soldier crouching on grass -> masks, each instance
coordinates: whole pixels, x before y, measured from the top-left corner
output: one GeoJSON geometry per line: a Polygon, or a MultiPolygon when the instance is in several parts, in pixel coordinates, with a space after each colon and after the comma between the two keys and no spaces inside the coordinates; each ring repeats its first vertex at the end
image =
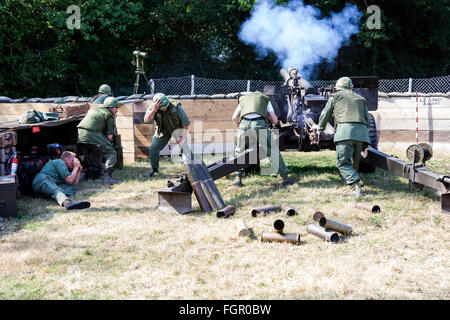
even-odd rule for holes
{"type": "Polygon", "coordinates": [[[64,151],[59,159],[49,161],[35,177],[32,183],[32,190],[38,195],[55,199],[59,204],[68,210],[77,209],[84,209],[90,207],[90,202],[86,201],[72,201],[69,197],[75,194],[82,170],[80,162],[76,157],[75,153],[68,151],[64,151]]]}

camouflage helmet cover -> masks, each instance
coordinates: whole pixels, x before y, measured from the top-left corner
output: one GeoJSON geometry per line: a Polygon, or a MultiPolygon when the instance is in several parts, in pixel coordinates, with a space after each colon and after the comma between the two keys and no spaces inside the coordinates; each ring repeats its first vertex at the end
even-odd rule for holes
{"type": "Polygon", "coordinates": [[[162,105],[158,108],[163,111],[167,109],[169,105],[169,101],[167,97],[162,93],[156,93],[153,97],[153,102],[156,102],[158,99],[162,105]]]}
{"type": "Polygon", "coordinates": [[[120,106],[120,105],[117,99],[113,97],[110,97],[106,98],[103,104],[104,107],[113,108],[119,108],[120,106]]]}
{"type": "Polygon", "coordinates": [[[111,94],[111,90],[112,91],[110,86],[106,84],[102,84],[99,88],[98,92],[101,93],[107,94],[111,94]]]}
{"type": "Polygon", "coordinates": [[[351,89],[353,88],[353,84],[351,79],[348,77],[342,77],[338,79],[335,86],[336,89],[351,89]]]}

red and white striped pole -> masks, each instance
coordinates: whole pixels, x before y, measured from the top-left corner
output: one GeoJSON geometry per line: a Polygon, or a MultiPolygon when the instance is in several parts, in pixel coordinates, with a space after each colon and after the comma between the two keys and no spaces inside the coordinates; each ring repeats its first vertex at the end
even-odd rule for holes
{"type": "Polygon", "coordinates": [[[416,143],[420,142],[419,141],[418,136],[418,114],[419,116],[418,109],[418,93],[416,90],[416,143]]]}

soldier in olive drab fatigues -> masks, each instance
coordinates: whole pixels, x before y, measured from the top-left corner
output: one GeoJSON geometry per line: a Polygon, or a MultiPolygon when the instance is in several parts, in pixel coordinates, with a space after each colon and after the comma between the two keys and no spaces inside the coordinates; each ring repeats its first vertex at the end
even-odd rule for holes
{"type": "Polygon", "coordinates": [[[77,187],[82,169],[81,165],[74,152],[65,151],[59,159],[49,161],[35,177],[32,183],[32,190],[38,195],[55,199],[59,204],[68,210],[89,208],[91,204],[87,201],[80,201],[74,202],[69,198],[77,191],[77,187]],[[70,173],[69,169],[72,170],[70,173]]]}
{"type": "MultiPolygon", "coordinates": [[[[278,166],[277,171],[283,179],[283,186],[293,184],[293,182],[287,179],[289,170],[286,166],[278,148],[273,147],[274,141],[270,130],[268,126],[269,121],[275,124],[278,124],[278,119],[270,102],[269,97],[257,91],[240,97],[238,105],[232,117],[232,119],[238,129],[235,153],[236,155],[244,151],[249,148],[255,148],[258,144],[265,149],[267,156],[270,157],[272,166],[273,166],[272,159],[278,160],[278,166]],[[267,138],[265,145],[259,141],[260,135],[260,129],[267,138]]],[[[236,186],[241,187],[242,183],[243,170],[239,170],[235,184],[236,186]]]]}
{"type": "Polygon", "coordinates": [[[365,149],[370,143],[370,138],[368,132],[368,128],[370,125],[370,118],[365,98],[357,94],[352,91],[353,85],[351,79],[347,77],[343,77],[338,80],[335,87],[337,91],[332,94],[320,116],[317,128],[319,132],[324,130],[328,121],[334,116],[335,130],[334,141],[336,145],[337,166],[343,179],[353,190],[347,194],[352,195],[362,195],[362,191],[360,185],[360,178],[357,171],[359,166],[361,151],[365,149]]]}
{"type": "Polygon", "coordinates": [[[151,123],[153,119],[158,127],[152,139],[150,150],[150,162],[152,170],[145,176],[150,177],[159,172],[159,157],[160,151],[164,148],[173,135],[179,145],[182,145],[185,140],[187,130],[190,122],[180,103],[174,99],[168,98],[163,93],[158,93],[154,95],[152,104],[148,108],[143,119],[145,123],[151,123]]]}
{"type": "Polygon", "coordinates": [[[110,86],[106,84],[103,84],[99,87],[98,94],[94,96],[91,100],[91,103],[94,104],[103,104],[106,98],[110,96],[112,92],[111,88],[110,86]]]}
{"type": "Polygon", "coordinates": [[[83,119],[78,125],[78,143],[86,144],[88,148],[90,166],[96,170],[101,169],[103,157],[105,160],[105,177],[103,181],[105,183],[111,184],[120,182],[120,181],[112,178],[112,174],[113,168],[117,161],[117,154],[112,144],[114,132],[115,120],[115,116],[117,113],[120,105],[116,98],[109,97],[105,99],[102,107],[91,108],[83,119]]]}

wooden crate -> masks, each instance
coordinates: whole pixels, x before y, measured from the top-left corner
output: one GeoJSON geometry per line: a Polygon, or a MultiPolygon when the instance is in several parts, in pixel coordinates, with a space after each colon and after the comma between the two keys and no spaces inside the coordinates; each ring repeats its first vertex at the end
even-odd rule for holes
{"type": "Polygon", "coordinates": [[[3,131],[5,132],[0,132],[0,148],[4,148],[6,147],[13,146],[17,145],[17,133],[14,131],[3,131]]]}
{"type": "Polygon", "coordinates": [[[60,114],[60,119],[68,118],[69,117],[75,115],[79,115],[86,114],[90,108],[90,104],[89,103],[86,103],[82,104],[66,104],[54,105],[49,108],[49,112],[56,112],[60,114]]]}

